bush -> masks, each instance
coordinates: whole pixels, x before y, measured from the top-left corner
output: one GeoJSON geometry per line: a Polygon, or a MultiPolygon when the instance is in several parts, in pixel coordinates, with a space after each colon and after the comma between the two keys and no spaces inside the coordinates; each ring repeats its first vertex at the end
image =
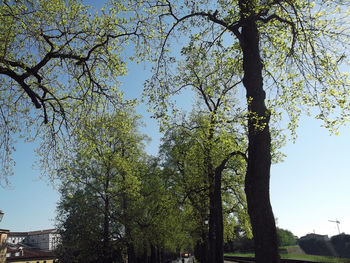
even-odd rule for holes
{"type": "Polygon", "coordinates": [[[278,241],[278,245],[281,246],[287,246],[294,245],[298,242],[297,241],[294,235],[291,231],[282,229],[281,228],[277,228],[278,241]]]}
{"type": "Polygon", "coordinates": [[[341,235],[338,235],[331,237],[331,242],[337,253],[340,257],[350,258],[350,235],[343,234],[339,234],[341,235]]]}
{"type": "Polygon", "coordinates": [[[329,256],[337,256],[337,254],[330,241],[328,237],[328,236],[319,235],[315,234],[308,234],[307,236],[301,237],[298,241],[298,243],[301,248],[305,253],[314,255],[329,256]]]}
{"type": "Polygon", "coordinates": [[[224,247],[225,252],[253,252],[254,250],[254,240],[246,237],[240,237],[226,243],[224,247]]]}

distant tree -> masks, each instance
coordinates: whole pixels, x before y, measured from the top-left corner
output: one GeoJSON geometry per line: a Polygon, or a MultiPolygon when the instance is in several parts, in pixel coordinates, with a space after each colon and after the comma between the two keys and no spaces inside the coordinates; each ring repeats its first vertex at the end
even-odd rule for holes
{"type": "Polygon", "coordinates": [[[168,172],[162,169],[155,158],[148,158],[143,167],[140,189],[141,199],[139,200],[138,211],[136,222],[132,230],[132,235],[136,261],[133,262],[140,262],[160,263],[172,259],[178,255],[179,250],[192,247],[192,238],[189,234],[188,228],[191,223],[185,216],[183,209],[178,205],[177,198],[178,194],[173,187],[172,177],[169,176],[168,172]]]}
{"type": "Polygon", "coordinates": [[[339,257],[350,258],[350,235],[346,234],[342,233],[344,234],[341,234],[334,236],[331,237],[331,242],[339,257]]]}
{"type": "Polygon", "coordinates": [[[254,250],[254,241],[250,232],[245,231],[240,225],[236,225],[234,228],[235,235],[233,239],[227,240],[225,243],[225,252],[253,252],[254,250]]]}
{"type": "Polygon", "coordinates": [[[201,255],[196,255],[203,262],[211,262],[212,255],[208,254],[214,250],[213,245],[217,249],[223,249],[224,237],[229,237],[233,235],[232,231],[233,225],[240,224],[248,230],[249,226],[243,188],[243,182],[245,167],[245,162],[241,155],[231,156],[226,144],[235,143],[234,139],[227,136],[225,130],[211,125],[207,115],[194,116],[180,126],[176,126],[168,130],[161,146],[161,156],[164,161],[164,169],[172,171],[174,183],[180,206],[186,211],[187,221],[192,224],[191,235],[197,245],[197,250],[201,255]]]}
{"type": "Polygon", "coordinates": [[[192,242],[184,227],[186,223],[182,211],[177,204],[171,185],[170,179],[164,171],[160,168],[156,159],[148,156],[143,150],[145,137],[138,132],[138,117],[133,110],[133,106],[125,103],[123,108],[112,113],[102,111],[96,116],[85,119],[74,133],[75,143],[70,155],[65,156],[66,164],[59,169],[58,176],[62,183],[61,188],[61,199],[59,203],[57,220],[59,229],[62,235],[62,245],[58,251],[59,259],[63,262],[120,262],[127,257],[128,263],[146,262],[157,263],[162,262],[179,248],[187,246],[192,242]],[[94,248],[89,247],[94,243],[94,248]]]}
{"type": "Polygon", "coordinates": [[[331,256],[337,256],[337,253],[329,239],[328,236],[319,235],[315,234],[309,234],[303,237],[302,237],[298,240],[298,244],[303,251],[308,254],[316,255],[331,256]]]}
{"type": "Polygon", "coordinates": [[[70,155],[65,157],[67,161],[65,166],[59,168],[58,175],[62,182],[61,193],[62,197],[58,207],[58,226],[62,234],[62,254],[65,258],[65,249],[79,262],[120,262],[124,248],[130,249],[132,245],[132,233],[137,215],[140,196],[140,165],[144,157],[142,141],[144,137],[137,132],[137,118],[129,108],[125,107],[121,110],[110,114],[104,112],[91,119],[85,119],[80,128],[75,131],[75,145],[70,155]]]}
{"type": "MultiPolygon", "coordinates": [[[[146,93],[151,103],[155,103],[162,114],[171,113],[165,118],[161,119],[163,126],[167,127],[175,133],[169,137],[173,140],[174,148],[169,151],[178,155],[172,156],[177,163],[178,171],[182,176],[178,183],[183,185],[183,190],[198,213],[198,218],[201,222],[208,221],[208,230],[203,241],[208,251],[208,262],[212,262],[214,258],[223,257],[224,230],[223,204],[228,205],[229,201],[238,197],[233,194],[240,195],[241,203],[236,203],[226,210],[231,210],[234,205],[237,213],[245,204],[245,197],[241,195],[244,182],[235,178],[242,178],[245,171],[246,151],[246,142],[244,138],[245,131],[241,125],[244,121],[244,114],[235,99],[237,87],[241,82],[241,71],[235,60],[231,58],[231,51],[218,44],[213,47],[211,52],[206,52],[204,47],[192,43],[180,50],[185,59],[178,66],[177,74],[173,76],[158,76],[160,80],[167,83],[169,96],[181,94],[184,90],[189,89],[194,93],[196,102],[190,115],[178,117],[176,113],[180,110],[176,103],[172,104],[170,99],[166,104],[161,104],[162,91],[154,88],[152,80],[146,88],[146,93]],[[227,192],[231,191],[232,196],[226,195],[227,202],[223,201],[222,189],[227,187],[227,192]],[[227,184],[223,186],[223,180],[228,178],[232,179],[230,186],[236,189],[229,189],[229,180],[225,180],[227,184]],[[225,63],[233,65],[230,69],[223,67],[225,63]],[[200,184],[200,190],[194,190],[200,184]],[[230,132],[236,130],[235,134],[230,132]]],[[[225,220],[226,226],[228,222],[227,212],[225,220]]],[[[230,233],[228,226],[225,233],[230,233]]]]}
{"type": "MultiPolygon", "coordinates": [[[[88,187],[73,190],[71,186],[64,186],[60,191],[62,196],[58,208],[58,213],[59,223],[58,227],[61,238],[61,243],[55,252],[60,262],[66,263],[99,262],[122,262],[123,247],[119,239],[114,242],[108,241],[104,235],[103,230],[104,214],[103,214],[100,200],[93,195],[88,187]]],[[[121,224],[110,224],[116,229],[121,228],[121,224]]]]}
{"type": "Polygon", "coordinates": [[[294,235],[291,231],[279,228],[277,228],[278,241],[278,245],[281,246],[285,246],[294,245],[298,242],[297,241],[294,235]]]}

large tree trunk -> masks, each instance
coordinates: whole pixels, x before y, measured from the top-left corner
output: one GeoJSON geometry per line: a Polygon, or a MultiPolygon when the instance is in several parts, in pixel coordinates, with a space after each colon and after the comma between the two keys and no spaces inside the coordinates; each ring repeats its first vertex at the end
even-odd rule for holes
{"type": "Polygon", "coordinates": [[[221,173],[214,175],[213,176],[213,184],[210,188],[209,199],[210,206],[209,217],[209,222],[208,245],[209,249],[208,254],[208,262],[213,263],[224,263],[223,254],[223,222],[221,188],[221,173]]]}
{"type": "Polygon", "coordinates": [[[248,164],[245,182],[245,190],[247,198],[248,212],[250,216],[255,244],[256,263],[271,263],[280,262],[279,257],[275,221],[270,202],[269,189],[271,158],[271,140],[269,128],[269,112],[266,107],[265,102],[265,93],[263,86],[262,70],[263,66],[261,61],[259,45],[259,33],[257,27],[255,18],[250,14],[254,13],[248,8],[252,8],[251,2],[246,0],[241,0],[240,3],[242,19],[244,17],[241,34],[240,42],[243,53],[243,66],[244,74],[243,83],[246,89],[246,93],[249,113],[248,124],[248,135],[249,139],[248,150],[248,164]]]}
{"type": "MultiPolygon", "coordinates": [[[[213,138],[214,134],[214,130],[210,129],[208,140],[209,142],[209,148],[207,151],[208,155],[207,159],[208,173],[208,177],[210,186],[209,195],[209,224],[208,243],[209,247],[208,260],[211,263],[224,263],[223,254],[223,222],[222,205],[221,188],[222,170],[214,169],[212,160],[211,155],[211,145],[213,138]]],[[[212,124],[215,122],[212,120],[212,124]]]]}

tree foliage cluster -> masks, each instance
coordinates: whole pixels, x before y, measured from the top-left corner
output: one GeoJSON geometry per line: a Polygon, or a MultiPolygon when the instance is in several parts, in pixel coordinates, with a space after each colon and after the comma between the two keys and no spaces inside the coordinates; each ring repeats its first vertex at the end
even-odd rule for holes
{"type": "Polygon", "coordinates": [[[86,262],[87,255],[91,253],[90,262],[120,262],[128,257],[128,262],[161,262],[182,251],[197,251],[202,248],[196,256],[203,262],[210,262],[209,247],[218,244],[223,245],[224,240],[231,239],[236,234],[231,230],[238,224],[250,235],[250,228],[243,186],[246,161],[244,153],[239,151],[239,145],[233,155],[230,145],[237,143],[225,129],[213,126],[207,114],[193,113],[189,122],[193,127],[180,126],[169,129],[164,136],[159,158],[150,157],[143,151],[145,137],[138,132],[139,121],[133,110],[134,104],[126,101],[123,108],[110,113],[103,111],[87,119],[74,131],[74,143],[69,154],[58,171],[58,177],[61,181],[61,200],[58,207],[58,226],[62,235],[62,244],[57,252],[61,262],[86,262]],[[214,238],[210,243],[210,231],[214,232],[214,238]],[[91,249],[94,242],[98,245],[91,249]]]}
{"type": "Polygon", "coordinates": [[[337,254],[328,237],[328,236],[321,235],[315,234],[309,234],[301,238],[297,241],[300,247],[305,253],[310,254],[316,255],[331,256],[337,256],[337,254]]]}
{"type": "Polygon", "coordinates": [[[61,151],[81,117],[87,116],[106,101],[116,106],[120,101],[119,83],[117,77],[126,74],[126,66],[121,54],[122,50],[129,44],[130,39],[140,37],[139,26],[133,22],[132,17],[126,18],[124,13],[128,11],[122,4],[116,5],[115,9],[98,11],[75,0],[64,1],[30,0],[3,0],[0,5],[0,80],[1,84],[0,97],[0,157],[1,179],[7,181],[8,175],[12,174],[13,161],[10,154],[15,150],[14,145],[18,137],[31,141],[36,138],[40,138],[41,145],[37,151],[45,169],[58,159],[56,157],[61,151]]]}
{"type": "MultiPolygon", "coordinates": [[[[235,230],[236,234],[234,238],[225,243],[225,251],[228,252],[240,252],[238,253],[254,252],[254,242],[253,238],[249,238],[245,232],[244,231],[243,232],[241,227],[236,227],[235,230]]],[[[278,242],[279,249],[280,248],[286,246],[290,246],[295,245],[297,244],[297,240],[293,233],[291,231],[279,228],[277,228],[278,242]]]]}
{"type": "Polygon", "coordinates": [[[177,217],[183,213],[176,204],[176,200],[170,195],[168,181],[154,159],[146,155],[143,148],[144,138],[137,130],[138,126],[138,119],[133,112],[130,105],[129,112],[125,105],[122,110],[109,114],[105,112],[98,116],[86,120],[75,134],[76,145],[70,156],[66,166],[60,168],[58,175],[62,180],[61,193],[61,200],[58,207],[58,224],[62,237],[62,244],[57,252],[61,262],[123,262],[127,257],[129,262],[144,262],[148,259],[152,262],[163,262],[167,253],[174,252],[183,245],[186,240],[184,236],[183,221],[177,217]]]}
{"type": "Polygon", "coordinates": [[[331,237],[331,242],[335,249],[339,257],[348,258],[350,258],[350,235],[342,233],[343,234],[341,234],[334,236],[331,237]]]}
{"type": "Polygon", "coordinates": [[[350,235],[349,235],[343,233],[338,235],[332,236],[330,239],[326,236],[319,235],[315,234],[310,234],[300,238],[298,241],[299,246],[303,249],[306,253],[315,255],[334,256],[344,258],[350,258],[350,254],[349,250],[350,246],[350,235]]]}
{"type": "Polygon", "coordinates": [[[295,245],[297,242],[297,240],[293,233],[291,231],[279,228],[277,228],[278,242],[279,246],[286,246],[295,245]]]}

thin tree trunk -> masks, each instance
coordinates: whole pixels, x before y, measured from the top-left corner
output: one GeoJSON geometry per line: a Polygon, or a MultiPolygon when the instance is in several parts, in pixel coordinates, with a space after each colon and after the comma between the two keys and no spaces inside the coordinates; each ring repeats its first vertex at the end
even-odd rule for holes
{"type": "Polygon", "coordinates": [[[271,158],[271,140],[269,128],[269,113],[265,104],[265,91],[263,90],[262,65],[259,46],[259,34],[256,23],[255,18],[248,15],[250,11],[251,5],[250,1],[245,0],[241,0],[241,15],[245,20],[242,26],[242,29],[240,42],[243,53],[243,66],[244,74],[243,83],[246,89],[249,114],[248,123],[248,135],[249,139],[248,150],[248,164],[245,182],[245,192],[247,197],[248,211],[251,221],[255,244],[256,263],[276,263],[280,261],[278,251],[276,227],[269,196],[269,189],[271,158]]]}
{"type": "Polygon", "coordinates": [[[215,215],[214,208],[215,210],[214,191],[214,185],[213,187],[214,181],[213,174],[209,176],[210,180],[209,199],[209,222],[208,243],[208,249],[209,247],[208,256],[208,262],[216,263],[215,259],[216,251],[216,236],[215,215]]]}
{"type": "Polygon", "coordinates": [[[107,177],[105,183],[104,190],[105,194],[104,209],[104,215],[103,234],[103,250],[102,261],[107,263],[111,261],[110,256],[110,240],[109,235],[110,235],[109,231],[110,225],[109,217],[110,201],[110,196],[108,192],[109,184],[110,183],[109,172],[107,172],[107,177]]]}
{"type": "Polygon", "coordinates": [[[129,243],[127,249],[128,259],[128,263],[135,263],[136,261],[136,257],[134,247],[135,246],[131,243],[129,243]]]}
{"type": "Polygon", "coordinates": [[[158,261],[156,261],[157,259],[156,254],[156,250],[153,244],[151,244],[151,250],[150,259],[150,263],[155,263],[158,261]]]}
{"type": "Polygon", "coordinates": [[[103,252],[102,259],[103,257],[103,262],[109,262],[110,258],[109,259],[110,251],[109,232],[109,219],[108,215],[109,209],[109,198],[106,198],[105,202],[104,215],[104,221],[103,240],[103,252]]]}
{"type": "Polygon", "coordinates": [[[216,247],[215,252],[215,262],[219,263],[223,263],[224,262],[223,253],[224,253],[223,248],[223,221],[222,200],[221,194],[222,176],[222,171],[218,171],[218,173],[216,169],[215,175],[214,196],[214,214],[215,226],[216,238],[215,243],[216,247]]]}

